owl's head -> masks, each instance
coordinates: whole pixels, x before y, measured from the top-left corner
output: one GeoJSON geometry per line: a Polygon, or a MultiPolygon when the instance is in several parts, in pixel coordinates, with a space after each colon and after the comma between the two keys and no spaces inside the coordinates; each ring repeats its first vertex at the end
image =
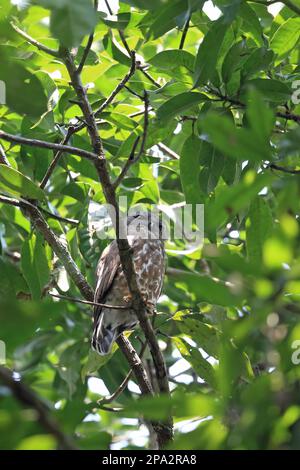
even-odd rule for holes
{"type": "Polygon", "coordinates": [[[150,239],[154,240],[157,239],[164,239],[164,226],[163,222],[158,214],[153,212],[147,211],[137,211],[129,214],[127,218],[127,227],[128,235],[135,238],[150,239]]]}

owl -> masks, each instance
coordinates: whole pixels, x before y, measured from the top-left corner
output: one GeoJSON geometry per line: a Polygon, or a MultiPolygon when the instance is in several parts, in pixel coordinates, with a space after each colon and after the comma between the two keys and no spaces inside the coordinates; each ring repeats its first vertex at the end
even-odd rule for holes
{"type": "MultiPolygon", "coordinates": [[[[113,344],[122,332],[134,329],[139,322],[130,304],[131,298],[127,282],[121,266],[117,243],[113,241],[103,252],[98,264],[96,275],[97,279],[94,302],[110,305],[129,307],[122,309],[94,306],[94,320],[92,340],[92,348],[101,355],[109,354],[113,344]]],[[[148,212],[138,212],[133,215],[127,217],[127,238],[133,252],[133,261],[139,288],[149,314],[153,314],[156,304],[161,292],[165,270],[165,255],[162,224],[158,215],[148,212]]]]}

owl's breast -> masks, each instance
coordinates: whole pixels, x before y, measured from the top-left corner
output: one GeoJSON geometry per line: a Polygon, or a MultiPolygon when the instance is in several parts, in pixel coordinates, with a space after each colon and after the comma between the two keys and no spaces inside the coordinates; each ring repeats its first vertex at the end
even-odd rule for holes
{"type": "Polygon", "coordinates": [[[165,268],[165,259],[164,246],[162,240],[139,240],[133,243],[133,247],[134,253],[133,257],[135,270],[137,275],[137,280],[141,293],[146,294],[149,302],[156,304],[161,291],[165,268]]]}

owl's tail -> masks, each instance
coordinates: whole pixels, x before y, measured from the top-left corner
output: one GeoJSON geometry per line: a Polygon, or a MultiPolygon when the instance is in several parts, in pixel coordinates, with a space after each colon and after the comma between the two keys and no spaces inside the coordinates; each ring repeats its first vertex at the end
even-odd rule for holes
{"type": "Polygon", "coordinates": [[[120,334],[118,326],[114,328],[111,324],[106,326],[104,324],[103,318],[104,314],[100,314],[96,322],[95,323],[92,338],[92,347],[94,351],[101,355],[106,355],[110,353],[113,344],[119,334],[120,334]]]}

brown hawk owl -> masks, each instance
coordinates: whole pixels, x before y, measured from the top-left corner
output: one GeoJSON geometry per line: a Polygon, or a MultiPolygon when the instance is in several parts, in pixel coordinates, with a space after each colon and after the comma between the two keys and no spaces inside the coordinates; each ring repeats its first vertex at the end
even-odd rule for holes
{"type": "MultiPolygon", "coordinates": [[[[94,311],[94,321],[92,341],[92,348],[101,355],[108,354],[114,342],[122,332],[133,329],[137,325],[138,320],[134,312],[130,307],[130,294],[127,282],[121,266],[117,243],[113,241],[103,252],[97,267],[97,282],[94,299],[96,303],[119,306],[128,304],[128,309],[117,309],[95,306],[94,311]]],[[[127,232],[129,245],[133,248],[133,260],[139,288],[149,312],[153,312],[161,292],[165,268],[165,255],[161,221],[157,215],[149,212],[139,212],[127,218],[127,232]]]]}

